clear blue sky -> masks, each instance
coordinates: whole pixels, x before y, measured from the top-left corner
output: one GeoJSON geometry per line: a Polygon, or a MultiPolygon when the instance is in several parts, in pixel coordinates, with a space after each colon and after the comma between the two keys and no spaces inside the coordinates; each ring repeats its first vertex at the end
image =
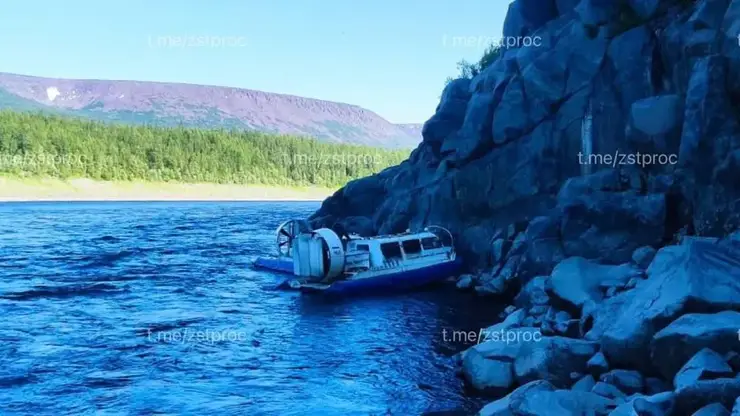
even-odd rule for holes
{"type": "Polygon", "coordinates": [[[456,62],[464,58],[472,61],[480,57],[485,44],[452,45],[451,38],[461,36],[488,39],[500,36],[509,0],[4,0],[0,17],[0,71],[51,77],[137,80],[205,84],[247,88],[356,104],[374,111],[393,122],[423,122],[433,113],[446,77],[456,73],[456,62]],[[192,38],[203,36],[231,45],[218,46],[192,38]]]}

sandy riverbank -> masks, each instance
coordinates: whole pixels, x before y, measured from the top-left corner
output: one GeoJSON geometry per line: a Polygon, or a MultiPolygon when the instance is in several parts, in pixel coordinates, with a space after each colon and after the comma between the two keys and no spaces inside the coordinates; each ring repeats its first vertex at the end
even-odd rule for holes
{"type": "Polygon", "coordinates": [[[47,178],[18,178],[0,177],[0,202],[23,201],[258,201],[262,200],[275,201],[320,201],[331,195],[336,190],[324,188],[285,188],[255,185],[188,184],[178,183],[124,182],[108,182],[83,179],[62,180],[47,178]]]}

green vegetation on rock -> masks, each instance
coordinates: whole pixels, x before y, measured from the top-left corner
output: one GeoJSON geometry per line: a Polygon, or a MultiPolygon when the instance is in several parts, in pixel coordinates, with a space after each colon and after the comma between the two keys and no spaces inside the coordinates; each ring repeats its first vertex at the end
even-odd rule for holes
{"type": "Polygon", "coordinates": [[[139,126],[96,122],[39,113],[0,111],[0,174],[19,177],[85,178],[110,181],[166,181],[196,183],[255,184],[278,186],[313,186],[336,187],[354,179],[370,175],[387,167],[398,164],[409,156],[409,151],[395,151],[355,145],[324,143],[314,139],[234,130],[173,127],[139,126]]]}

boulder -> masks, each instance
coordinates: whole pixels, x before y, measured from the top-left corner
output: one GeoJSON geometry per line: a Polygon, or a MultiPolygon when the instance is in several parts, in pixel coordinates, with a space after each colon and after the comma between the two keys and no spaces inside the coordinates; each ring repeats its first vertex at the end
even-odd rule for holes
{"type": "Polygon", "coordinates": [[[462,352],[462,375],[466,382],[474,389],[496,395],[503,395],[514,385],[513,370],[514,361],[520,356],[520,352],[527,343],[533,343],[534,335],[539,333],[538,328],[515,328],[505,330],[503,338],[500,332],[487,331],[481,335],[482,342],[462,352]],[[509,334],[513,334],[518,338],[511,341],[505,338],[509,334]],[[528,335],[525,342],[524,334],[528,335]]]}
{"type": "Polygon", "coordinates": [[[592,389],[592,392],[606,398],[613,399],[620,399],[626,397],[625,393],[621,391],[615,386],[607,383],[601,382],[597,382],[592,389]]]}
{"type": "Polygon", "coordinates": [[[672,392],[666,392],[650,396],[636,395],[632,396],[625,402],[619,405],[609,416],[630,416],[641,415],[657,416],[672,415],[675,408],[675,394],[672,392]]]}
{"type": "MultiPolygon", "coordinates": [[[[668,348],[671,344],[653,344],[656,348],[650,348],[654,335],[677,318],[688,312],[700,310],[709,312],[740,308],[740,282],[736,278],[736,270],[740,269],[740,251],[706,241],[690,239],[680,246],[665,247],[658,252],[647,272],[648,278],[631,291],[621,293],[593,311],[593,327],[586,335],[586,339],[599,339],[604,353],[611,364],[650,372],[654,363],[663,368],[665,377],[671,380],[682,364],[700,349],[708,345],[702,345],[684,357],[678,362],[668,348]],[[657,345],[665,346],[650,359],[650,350],[656,351],[657,345]]],[[[727,315],[723,322],[734,321],[734,315],[727,315]]],[[[693,328],[700,333],[703,328],[693,328]]],[[[656,341],[666,337],[661,335],[656,341]]]]}
{"type": "Polygon", "coordinates": [[[631,109],[632,122],[635,128],[645,134],[652,136],[666,134],[680,127],[683,120],[683,98],[674,94],[644,98],[633,103],[631,109]]]}
{"type": "Polygon", "coordinates": [[[541,216],[532,220],[529,224],[524,234],[527,245],[524,257],[525,264],[524,267],[528,273],[535,275],[549,275],[557,264],[562,261],[565,257],[560,237],[560,219],[554,216],[541,216]]]}
{"type": "Polygon", "coordinates": [[[618,266],[602,265],[581,257],[571,257],[558,264],[553,271],[550,280],[553,295],[560,300],[565,302],[579,310],[587,301],[600,302],[604,296],[601,288],[602,282],[619,282],[625,285],[631,278],[639,276],[643,273],[631,264],[625,264],[618,266]]]}
{"type": "Polygon", "coordinates": [[[514,363],[514,370],[517,381],[522,384],[535,380],[547,380],[557,387],[564,388],[569,387],[572,383],[570,376],[571,372],[585,373],[587,360],[596,353],[597,347],[596,343],[575,339],[560,337],[542,337],[540,342],[532,342],[524,345],[514,363]]]}
{"type": "Polygon", "coordinates": [[[730,416],[730,412],[728,411],[726,407],[719,403],[713,403],[703,407],[695,412],[692,416],[730,416]]]}
{"type": "Polygon", "coordinates": [[[679,370],[674,379],[674,385],[676,389],[681,389],[702,380],[707,380],[721,378],[732,378],[734,375],[734,371],[724,359],[724,357],[709,348],[704,348],[695,355],[679,370]]]}
{"type": "Polygon", "coordinates": [[[600,375],[609,371],[609,365],[606,358],[602,352],[597,352],[587,363],[587,368],[590,373],[596,377],[599,377],[600,375]]]}
{"type": "Polygon", "coordinates": [[[738,397],[735,402],[734,406],[732,410],[732,416],[740,416],[740,397],[738,397]]]}
{"type": "Polygon", "coordinates": [[[505,397],[496,401],[490,403],[485,406],[479,411],[478,416],[515,416],[514,410],[520,405],[524,397],[528,395],[533,394],[538,391],[552,391],[556,389],[549,382],[538,380],[526,384],[518,388],[505,397]]]}
{"type": "Polygon", "coordinates": [[[728,408],[731,407],[738,397],[740,397],[740,379],[736,378],[722,378],[711,380],[701,380],[693,384],[688,385],[675,391],[677,408],[688,413],[697,411],[702,407],[714,403],[719,403],[728,408]]]}
{"type": "Polygon", "coordinates": [[[592,415],[597,416],[608,415],[617,406],[615,401],[598,395],[591,392],[586,392],[566,390],[557,390],[553,391],[541,390],[525,395],[514,409],[514,415],[541,416],[570,415],[592,415]]]}
{"type": "Polygon", "coordinates": [[[639,267],[644,270],[647,269],[654,258],[657,251],[652,247],[647,246],[636,249],[633,253],[632,258],[633,262],[639,267]]]}
{"type": "Polygon", "coordinates": [[[466,290],[470,289],[475,286],[475,282],[473,276],[469,274],[465,274],[465,275],[460,276],[456,284],[457,289],[466,290]]]}
{"type": "Polygon", "coordinates": [[[524,309],[519,309],[512,312],[501,322],[486,328],[484,332],[487,334],[490,334],[507,330],[514,327],[520,326],[527,315],[527,311],[524,309]]]}
{"type": "Polygon", "coordinates": [[[514,384],[513,365],[511,362],[493,359],[487,359],[475,350],[465,355],[463,367],[469,370],[464,372],[465,379],[473,389],[487,394],[498,395],[502,395],[509,391],[514,384]]]}
{"type": "Polygon", "coordinates": [[[530,308],[537,305],[545,305],[549,303],[549,297],[546,292],[546,287],[549,276],[539,276],[533,278],[523,286],[515,298],[514,302],[517,307],[524,308],[530,308]]]}
{"type": "Polygon", "coordinates": [[[606,383],[616,386],[621,391],[629,395],[643,392],[644,388],[644,381],[643,377],[639,372],[631,370],[613,370],[601,375],[600,381],[606,383]]]}
{"type": "MultiPolygon", "coordinates": [[[[724,311],[714,314],[687,314],[674,321],[655,335],[650,345],[651,356],[654,364],[666,378],[672,379],[681,367],[695,355],[703,349],[708,348],[720,354],[725,354],[731,351],[740,352],[740,342],[738,342],[738,331],[740,327],[740,312],[724,311]]],[[[718,290],[727,290],[731,288],[718,286],[718,290]]]]}
{"type": "Polygon", "coordinates": [[[587,392],[592,390],[596,383],[595,378],[591,375],[586,375],[574,384],[571,388],[571,390],[578,391],[582,391],[587,392]]]}

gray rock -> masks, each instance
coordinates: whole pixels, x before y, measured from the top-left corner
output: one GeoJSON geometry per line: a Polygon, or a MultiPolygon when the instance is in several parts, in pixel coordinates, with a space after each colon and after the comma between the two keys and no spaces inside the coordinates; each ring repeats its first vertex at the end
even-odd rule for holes
{"type": "Polygon", "coordinates": [[[460,276],[456,284],[456,288],[463,290],[471,289],[475,284],[473,276],[469,274],[465,274],[465,275],[460,276]]]}
{"type": "Polygon", "coordinates": [[[623,392],[618,389],[617,387],[607,383],[601,382],[597,382],[592,389],[592,392],[606,398],[613,399],[620,399],[626,396],[623,392]]]}
{"type": "Polygon", "coordinates": [[[675,394],[671,391],[650,396],[638,395],[631,396],[626,402],[619,405],[609,416],[633,416],[637,415],[652,416],[659,416],[672,415],[675,408],[675,394]]]}
{"type": "Polygon", "coordinates": [[[585,392],[565,390],[557,390],[553,391],[540,391],[534,392],[523,397],[522,401],[514,408],[514,415],[543,416],[568,415],[591,415],[598,416],[607,415],[617,406],[614,401],[590,392],[585,392]]]}
{"type": "Polygon", "coordinates": [[[546,381],[538,380],[526,384],[518,388],[505,397],[499,400],[490,403],[485,406],[479,411],[478,416],[515,416],[514,411],[521,403],[524,397],[528,395],[533,394],[538,391],[552,391],[556,388],[546,381]]]}
{"type": "Polygon", "coordinates": [[[466,381],[476,390],[490,394],[501,395],[509,391],[514,384],[513,365],[511,362],[493,359],[489,359],[474,349],[465,355],[463,362],[463,374],[466,381]]]}
{"type": "Polygon", "coordinates": [[[590,373],[596,377],[598,377],[609,370],[609,365],[606,358],[603,353],[599,352],[592,357],[591,357],[587,363],[587,368],[590,373]]]}
{"type": "MultiPolygon", "coordinates": [[[[740,350],[740,344],[738,340],[738,329],[740,329],[740,312],[724,311],[714,314],[689,314],[681,317],[656,334],[651,342],[650,347],[653,363],[666,378],[672,379],[678,371],[687,361],[704,348],[709,348],[721,354],[740,350]]],[[[727,290],[730,288],[720,286],[721,290],[727,290]]]]}
{"type": "Polygon", "coordinates": [[[527,246],[525,257],[526,269],[531,273],[535,275],[549,275],[557,264],[565,258],[562,245],[559,234],[560,232],[560,220],[553,216],[542,216],[534,219],[530,222],[525,232],[527,246]]]}
{"type": "Polygon", "coordinates": [[[713,403],[703,407],[695,412],[692,416],[730,416],[730,412],[728,411],[726,407],[719,403],[713,403]]]}
{"type": "MultiPolygon", "coordinates": [[[[501,337],[498,332],[487,332],[484,341],[462,352],[462,374],[467,383],[474,389],[500,395],[505,394],[514,384],[513,378],[508,378],[512,373],[512,364],[519,355],[526,344],[523,335],[519,336],[518,342],[509,342],[501,337]]],[[[528,334],[528,342],[532,343],[533,336],[539,330],[531,328],[511,328],[505,334],[528,334]]]]}
{"type": "Polygon", "coordinates": [[[523,309],[519,309],[512,312],[501,322],[491,326],[485,329],[485,334],[490,334],[496,332],[504,331],[514,327],[520,326],[527,315],[527,311],[523,309]]]}
{"type": "Polygon", "coordinates": [[[714,403],[719,403],[728,408],[731,407],[738,397],[740,397],[740,379],[734,378],[730,379],[724,378],[725,379],[705,380],[701,380],[695,383],[676,390],[676,406],[684,412],[693,412],[698,410],[702,407],[714,403]]]}
{"type": "Polygon", "coordinates": [[[642,99],[633,103],[631,109],[632,122],[635,128],[647,135],[653,136],[657,135],[666,134],[681,126],[683,119],[683,98],[677,95],[665,95],[642,99]]]}
{"type": "MultiPolygon", "coordinates": [[[[668,379],[672,379],[676,372],[684,362],[703,347],[711,347],[719,352],[724,353],[710,345],[701,345],[678,361],[672,352],[677,349],[660,349],[660,343],[653,343],[655,348],[650,346],[654,335],[666,325],[686,312],[689,307],[710,311],[715,310],[740,309],[740,282],[735,278],[736,262],[740,267],[740,254],[717,244],[691,240],[684,245],[665,247],[659,251],[647,272],[648,278],[634,289],[616,296],[595,310],[592,330],[586,335],[586,339],[600,339],[602,350],[613,365],[649,371],[655,363],[664,370],[663,374],[668,379]],[[653,354],[652,361],[649,355],[650,350],[661,352],[653,354]]],[[[723,322],[735,322],[735,315],[727,315],[723,322]]],[[[693,333],[701,334],[702,328],[693,328],[693,333]]],[[[681,324],[681,331],[690,330],[681,324]]],[[[707,323],[710,329],[717,324],[707,323]]],[[[672,338],[661,336],[655,340],[672,338]]]]}
{"type": "Polygon", "coordinates": [[[641,280],[642,279],[637,278],[633,278],[629,280],[625,286],[625,290],[626,288],[627,290],[635,288],[637,285],[641,280]]]}
{"type": "Polygon", "coordinates": [[[549,302],[549,297],[546,292],[546,282],[549,276],[539,276],[533,278],[528,282],[524,286],[517,295],[514,302],[517,306],[524,308],[530,308],[537,305],[547,305],[549,302]]]}
{"type": "Polygon", "coordinates": [[[514,365],[516,380],[521,384],[540,379],[547,380],[557,387],[565,388],[571,385],[570,376],[571,372],[585,373],[587,360],[596,352],[597,345],[591,342],[563,337],[543,337],[540,342],[533,342],[525,344],[516,359],[514,365]]]}
{"type": "Polygon", "coordinates": [[[728,364],[721,355],[708,348],[704,348],[695,355],[679,370],[674,379],[674,385],[676,389],[681,389],[693,384],[700,380],[705,380],[721,378],[732,378],[734,375],[734,371],[728,364]]]}
{"type": "Polygon", "coordinates": [[[579,309],[588,301],[599,302],[604,298],[600,287],[604,281],[625,283],[631,278],[641,275],[640,270],[629,264],[617,266],[602,265],[580,257],[573,257],[565,260],[555,267],[550,280],[553,293],[556,297],[579,309]]]}
{"type": "Polygon", "coordinates": [[[631,370],[613,370],[601,375],[600,380],[605,383],[611,384],[615,386],[620,390],[629,395],[643,392],[644,388],[644,378],[639,372],[631,370]]]}
{"type": "Polygon", "coordinates": [[[583,377],[571,387],[571,390],[588,392],[592,390],[596,383],[594,377],[590,375],[587,375],[583,377]]]}
{"type": "Polygon", "coordinates": [[[471,96],[470,91],[470,79],[456,79],[449,83],[445,88],[442,94],[441,100],[434,115],[425,123],[422,129],[422,135],[425,142],[440,145],[446,138],[460,129],[464,120],[467,109],[468,102],[471,96]]]}
{"type": "Polygon", "coordinates": [[[531,307],[528,311],[529,314],[533,316],[537,316],[544,315],[550,308],[549,306],[545,305],[536,305],[531,307]]]}
{"type": "Polygon", "coordinates": [[[653,247],[645,246],[640,248],[639,248],[633,252],[632,257],[633,262],[639,267],[643,269],[647,269],[654,258],[657,251],[653,247]]]}

